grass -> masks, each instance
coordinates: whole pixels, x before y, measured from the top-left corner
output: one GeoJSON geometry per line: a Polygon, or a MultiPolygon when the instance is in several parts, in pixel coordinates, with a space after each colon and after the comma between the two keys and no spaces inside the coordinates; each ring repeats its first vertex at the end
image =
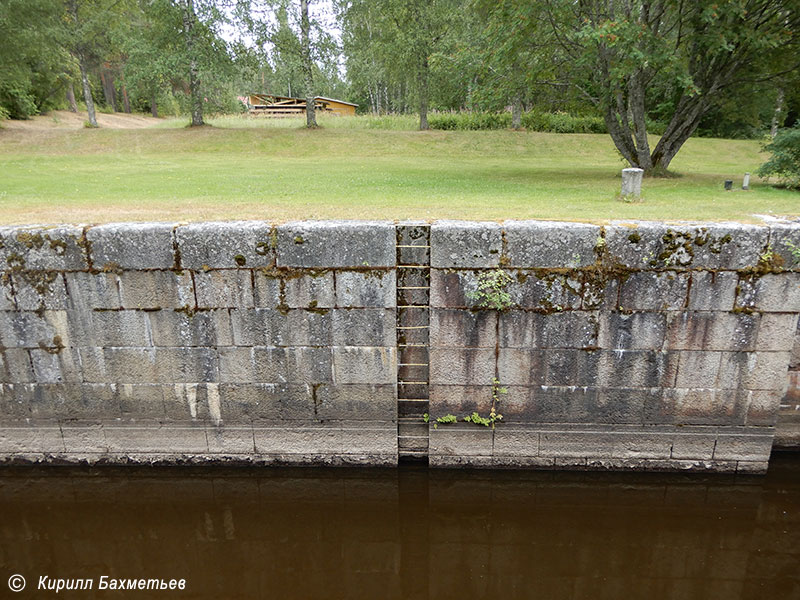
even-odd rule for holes
{"type": "Polygon", "coordinates": [[[733,179],[738,187],[745,171],[754,172],[765,159],[757,142],[692,138],[671,165],[681,177],[645,180],[643,203],[629,204],[617,201],[622,164],[608,135],[524,133],[505,131],[412,131],[413,117],[388,117],[381,130],[367,119],[326,119],[322,129],[307,131],[293,121],[228,117],[212,122],[217,126],[188,130],[182,121],[163,121],[157,128],[122,130],[80,130],[0,131],[0,222],[8,224],[69,222],[93,223],[126,220],[194,221],[216,219],[260,219],[278,221],[307,218],[384,219],[553,219],[600,222],[615,219],[730,220],[756,222],[753,213],[800,214],[798,192],[775,189],[753,177],[750,192],[724,192],[722,180],[733,179]]]}

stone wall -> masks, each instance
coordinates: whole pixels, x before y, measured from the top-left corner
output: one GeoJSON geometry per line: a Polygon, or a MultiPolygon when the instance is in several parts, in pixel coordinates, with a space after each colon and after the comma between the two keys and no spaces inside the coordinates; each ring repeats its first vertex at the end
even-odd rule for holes
{"type": "Polygon", "coordinates": [[[800,309],[800,280],[794,248],[800,245],[800,228],[784,225],[765,227],[730,224],[680,225],[621,223],[604,226],[539,222],[474,223],[441,221],[432,225],[361,222],[150,224],[0,228],[0,457],[6,461],[194,462],[231,460],[263,463],[396,464],[399,434],[435,466],[517,466],[550,468],[707,469],[758,473],[766,469],[800,309]],[[503,418],[486,427],[463,418],[490,419],[493,413],[503,418]]]}
{"type": "Polygon", "coordinates": [[[267,223],[208,223],[195,225],[138,224],[3,230],[0,263],[6,267],[0,297],[0,455],[14,458],[127,461],[196,461],[232,459],[279,463],[396,463],[396,391],[394,227],[391,223],[296,223],[274,228],[267,223]]]}

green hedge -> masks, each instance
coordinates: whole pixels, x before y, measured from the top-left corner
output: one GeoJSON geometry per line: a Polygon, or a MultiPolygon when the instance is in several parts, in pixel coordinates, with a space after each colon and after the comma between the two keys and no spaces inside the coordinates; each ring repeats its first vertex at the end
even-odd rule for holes
{"type": "MultiPolygon", "coordinates": [[[[529,111],[522,115],[522,126],[529,131],[560,133],[607,133],[607,129],[603,118],[599,116],[577,116],[560,112],[553,113],[536,111],[529,111]]],[[[511,128],[511,114],[507,112],[501,113],[471,112],[452,113],[434,113],[429,116],[429,125],[431,129],[447,130],[488,130],[507,129],[511,128]]],[[[664,132],[664,124],[648,121],[648,133],[659,135],[664,132]]]]}

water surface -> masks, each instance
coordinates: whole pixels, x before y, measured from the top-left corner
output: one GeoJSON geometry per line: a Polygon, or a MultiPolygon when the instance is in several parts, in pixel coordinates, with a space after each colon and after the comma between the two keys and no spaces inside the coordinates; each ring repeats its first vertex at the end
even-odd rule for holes
{"type": "Polygon", "coordinates": [[[62,467],[0,469],[0,598],[102,598],[125,597],[318,599],[468,598],[607,599],[800,599],[800,454],[776,456],[766,477],[468,471],[342,469],[128,468],[78,469],[62,467]],[[100,575],[123,578],[185,578],[185,591],[97,591],[100,575]],[[94,590],[55,593],[32,590],[42,574],[52,578],[95,578],[94,590]],[[11,595],[5,582],[17,572],[27,579],[27,589],[11,595]]]}

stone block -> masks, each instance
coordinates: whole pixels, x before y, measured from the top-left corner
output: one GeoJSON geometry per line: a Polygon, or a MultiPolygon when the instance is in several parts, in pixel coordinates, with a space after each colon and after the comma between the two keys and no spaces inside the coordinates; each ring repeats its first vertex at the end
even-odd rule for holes
{"type": "Polygon", "coordinates": [[[68,335],[65,311],[47,311],[43,313],[6,311],[0,311],[0,347],[11,348],[54,348],[64,345],[68,335]]]}
{"type": "Polygon", "coordinates": [[[335,268],[358,267],[393,267],[396,262],[396,236],[394,224],[387,221],[301,221],[287,223],[277,227],[278,234],[277,263],[279,267],[335,268]]]}
{"type": "Polygon", "coordinates": [[[124,308],[133,309],[152,309],[194,307],[195,301],[195,294],[191,275],[187,273],[178,274],[172,271],[125,271],[119,275],[119,283],[121,304],[124,308]]]}
{"type": "Polygon", "coordinates": [[[761,317],[758,330],[758,337],[755,346],[755,350],[772,351],[783,351],[792,350],[794,345],[798,323],[798,314],[787,314],[765,313],[761,317]]]}
{"type": "Polygon", "coordinates": [[[678,350],[737,351],[751,351],[755,348],[760,316],[751,314],[703,311],[682,311],[668,313],[667,318],[668,323],[665,348],[678,350]]]}
{"type": "Polygon", "coordinates": [[[673,439],[671,434],[659,432],[618,432],[615,437],[612,453],[613,458],[628,459],[667,459],[671,458],[673,439]]]}
{"type": "Polygon", "coordinates": [[[322,313],[305,310],[288,310],[286,317],[284,338],[287,346],[330,346],[332,342],[332,312],[326,312],[322,313]]]}
{"type": "Polygon", "coordinates": [[[716,429],[710,429],[709,433],[693,432],[676,432],[673,438],[671,458],[678,460],[712,460],[717,438],[716,429]]]}
{"type": "MultiPolygon", "coordinates": [[[[582,282],[578,279],[571,276],[555,274],[549,274],[538,276],[532,273],[520,271],[516,273],[510,273],[515,278],[507,285],[507,291],[510,296],[512,306],[527,309],[539,309],[549,313],[572,309],[577,310],[582,306],[582,282]]],[[[473,301],[468,305],[474,305],[473,301]]]]}
{"type": "Polygon", "coordinates": [[[720,369],[722,353],[706,351],[684,351],[679,353],[679,364],[675,386],[679,388],[701,388],[712,389],[716,387],[720,369]]]}
{"type": "Polygon", "coordinates": [[[10,309],[16,308],[20,310],[64,310],[68,305],[66,286],[63,274],[50,271],[23,271],[12,273],[11,280],[13,284],[15,305],[8,308],[10,309]]]}
{"type": "Polygon", "coordinates": [[[79,351],[85,382],[132,383],[187,382],[215,381],[217,377],[217,365],[216,350],[208,348],[81,348],[79,351]]]}
{"type": "Polygon", "coordinates": [[[750,392],[745,425],[752,426],[772,427],[776,425],[780,408],[782,393],[776,390],[756,390],[750,392]]]}
{"type": "Polygon", "coordinates": [[[472,385],[491,384],[495,375],[495,349],[453,348],[430,348],[430,383],[463,385],[468,384],[472,385]]]}
{"type": "Polygon", "coordinates": [[[642,222],[616,222],[605,228],[606,252],[617,262],[628,268],[665,268],[678,269],[687,268],[717,270],[736,270],[756,266],[763,248],[766,246],[769,232],[766,227],[729,223],[709,225],[678,225],[642,222]]]}
{"type": "Polygon", "coordinates": [[[60,225],[51,227],[11,227],[0,229],[0,264],[5,268],[46,271],[84,270],[90,268],[85,249],[87,245],[83,236],[83,226],[60,225]]]}
{"type": "Polygon", "coordinates": [[[112,273],[101,273],[97,274],[81,272],[64,273],[70,303],[69,307],[73,309],[86,312],[96,309],[116,309],[121,308],[122,304],[120,293],[120,284],[119,277],[112,273]]]}
{"type": "Polygon", "coordinates": [[[431,225],[430,237],[431,253],[431,266],[435,268],[490,268],[499,266],[502,250],[502,227],[496,222],[444,221],[438,221],[431,225]]]}
{"type": "Polygon", "coordinates": [[[602,229],[598,226],[586,224],[538,221],[507,221],[503,224],[506,242],[506,253],[511,267],[535,268],[580,268],[594,264],[596,260],[595,249],[602,229]]]}
{"type": "Polygon", "coordinates": [[[158,426],[157,424],[143,425],[137,425],[121,426],[105,425],[104,429],[107,443],[110,452],[136,456],[140,454],[165,454],[169,455],[190,454],[200,454],[208,452],[208,446],[204,425],[199,423],[197,426],[185,425],[158,426]]]}
{"type": "Polygon", "coordinates": [[[431,428],[429,435],[429,455],[445,455],[466,457],[471,456],[492,456],[492,451],[494,430],[489,427],[478,425],[457,423],[441,425],[436,429],[431,428]]]}
{"type": "Polygon", "coordinates": [[[346,385],[324,385],[318,386],[313,395],[314,405],[314,416],[319,419],[328,420],[359,421],[364,420],[384,420],[390,422],[395,422],[397,418],[397,393],[394,385],[350,384],[346,385]]]}
{"type": "Polygon", "coordinates": [[[335,304],[335,293],[334,274],[330,270],[317,273],[283,278],[281,291],[282,305],[292,308],[332,308],[335,304]]]}
{"type": "Polygon", "coordinates": [[[464,271],[450,272],[431,268],[430,291],[430,307],[435,308],[458,308],[471,307],[474,303],[470,296],[477,291],[478,273],[471,271],[464,271]]]}
{"type": "Polygon", "coordinates": [[[194,274],[194,280],[197,304],[197,308],[254,308],[254,298],[251,272],[246,270],[216,270],[218,271],[200,272],[194,274]]]}
{"type": "Polygon", "coordinates": [[[629,275],[622,284],[619,299],[620,308],[626,310],[677,310],[682,309],[686,306],[689,280],[689,275],[685,273],[663,272],[636,272],[629,275]]]}
{"type": "Polygon", "coordinates": [[[674,385],[675,378],[678,367],[678,353],[638,350],[615,350],[600,352],[600,362],[598,370],[598,386],[603,387],[614,387],[623,382],[630,387],[670,387],[674,385]]]}
{"type": "Polygon", "coordinates": [[[176,229],[176,236],[182,267],[196,270],[268,267],[273,265],[275,260],[275,248],[277,240],[272,232],[272,226],[266,221],[238,221],[236,222],[209,222],[184,225],[176,229]]]}
{"type": "Polygon", "coordinates": [[[755,275],[746,275],[740,276],[736,304],[736,308],[743,309],[750,309],[762,312],[800,312],[800,273],[792,272],[785,273],[772,273],[761,276],[755,275]]]}
{"type": "Polygon", "coordinates": [[[337,384],[361,383],[370,384],[389,384],[395,382],[397,367],[397,356],[395,348],[377,347],[353,347],[339,346],[333,348],[333,381],[337,384]]]}
{"type": "Polygon", "coordinates": [[[104,427],[99,424],[83,424],[73,426],[66,424],[61,426],[62,436],[66,453],[104,453],[108,452],[108,445],[106,441],[104,427]]]}
{"type": "Polygon", "coordinates": [[[691,273],[691,286],[689,290],[688,309],[695,310],[728,311],[733,309],[738,281],[738,274],[730,271],[709,272],[705,271],[691,273]]]}
{"type": "MultiPolygon", "coordinates": [[[[282,463],[310,464],[323,462],[329,464],[334,457],[339,458],[332,464],[349,464],[353,462],[365,464],[373,463],[381,457],[397,456],[396,427],[375,426],[373,427],[361,426],[354,428],[329,425],[287,428],[254,428],[257,453],[265,455],[276,455],[282,463]],[[359,455],[364,460],[358,460],[359,455]]],[[[384,460],[377,464],[391,464],[391,461],[384,460]]]]}
{"type": "MultiPolygon", "coordinates": [[[[169,421],[188,421],[193,422],[209,420],[208,400],[205,386],[197,383],[173,383],[175,384],[162,386],[162,408],[165,418],[169,421]]],[[[154,411],[157,410],[157,399],[153,396],[149,400],[141,397],[136,391],[147,393],[148,386],[119,386],[121,403],[124,409],[127,399],[133,400],[137,404],[151,403],[154,411]]]]}
{"type": "Polygon", "coordinates": [[[599,388],[594,405],[589,403],[586,422],[602,424],[641,424],[644,420],[645,408],[661,401],[664,389],[659,387],[649,387],[639,388],[621,387],[627,383],[621,380],[619,387],[599,388]]]}
{"type": "Polygon", "coordinates": [[[12,282],[11,272],[7,272],[0,269],[0,311],[7,311],[16,310],[17,306],[14,298],[11,280],[12,282]]]}
{"type": "MultiPolygon", "coordinates": [[[[475,312],[464,310],[442,309],[431,309],[430,314],[430,343],[432,347],[494,348],[496,344],[496,332],[498,315],[497,311],[481,311],[475,312]]],[[[521,319],[523,314],[513,310],[514,315],[521,319]]],[[[505,318],[509,313],[500,315],[501,319],[505,318]]]]}
{"type": "Polygon", "coordinates": [[[233,309],[229,311],[233,343],[238,346],[288,346],[288,313],[297,311],[282,312],[278,310],[256,308],[254,309],[233,309]]]}
{"type": "MultiPolygon", "coordinates": [[[[29,385],[10,383],[0,383],[0,412],[4,417],[4,421],[8,422],[16,420],[23,420],[31,417],[30,398],[32,394],[31,390],[36,384],[29,385]]],[[[0,353],[0,382],[5,380],[4,372],[3,353],[0,353]]]]}
{"type": "Polygon", "coordinates": [[[596,385],[596,382],[601,354],[585,352],[580,350],[567,349],[563,350],[555,349],[549,349],[544,352],[544,361],[547,371],[545,378],[545,385],[562,386],[596,385]]]}
{"type": "MultiPolygon", "coordinates": [[[[505,348],[501,347],[497,356],[497,363],[498,377],[503,385],[544,385],[547,374],[547,365],[545,351],[525,348],[505,348]]],[[[490,384],[492,379],[475,382],[479,384],[490,384]]]]}
{"type": "Polygon", "coordinates": [[[64,345],[112,347],[145,347],[153,345],[155,332],[148,322],[148,313],[143,311],[129,310],[96,311],[86,312],[71,310],[66,312],[68,324],[69,340],[64,339],[64,345]]]}
{"type": "Polygon", "coordinates": [[[583,310],[593,310],[597,309],[612,310],[617,310],[619,306],[619,292],[621,285],[621,278],[614,278],[602,273],[588,271],[583,273],[583,282],[581,287],[582,297],[581,306],[583,310]]]}
{"type": "Polygon", "coordinates": [[[745,388],[751,390],[783,390],[786,385],[788,368],[790,357],[790,352],[757,352],[749,355],[748,359],[747,370],[742,379],[742,383],[745,388]]]}
{"type": "MultiPolygon", "coordinates": [[[[429,413],[432,421],[440,417],[450,414],[462,416],[477,412],[483,415],[487,415],[491,409],[492,399],[492,390],[491,383],[482,385],[450,385],[430,384],[429,389],[429,413]]],[[[522,390],[523,393],[527,393],[527,388],[511,388],[517,390],[522,390]]]]}
{"type": "Polygon", "coordinates": [[[227,426],[221,427],[207,426],[206,430],[206,434],[208,445],[208,451],[213,454],[218,454],[227,456],[234,455],[240,455],[246,457],[252,457],[255,452],[255,443],[253,429],[249,426],[227,426]]]}
{"type": "Polygon", "coordinates": [[[60,427],[39,423],[32,423],[24,425],[3,424],[0,428],[0,454],[7,454],[24,453],[28,454],[39,453],[61,453],[65,451],[63,439],[60,427]]]}
{"type": "Polygon", "coordinates": [[[260,308],[285,308],[285,280],[280,278],[274,271],[265,272],[256,269],[253,273],[253,280],[254,306],[260,308]]]}
{"type": "Polygon", "coordinates": [[[336,307],[367,307],[392,308],[396,306],[396,271],[384,271],[372,270],[370,271],[340,271],[336,273],[336,307]]]}
{"type": "MultiPolygon", "coordinates": [[[[97,422],[109,419],[119,419],[121,415],[119,401],[115,390],[116,384],[92,384],[58,383],[56,384],[38,384],[32,387],[30,401],[31,414],[38,419],[69,421],[97,422]]],[[[140,414],[143,407],[139,407],[140,414]]]]}
{"type": "Polygon", "coordinates": [[[164,223],[112,223],[92,227],[87,230],[86,238],[91,245],[93,265],[96,269],[120,269],[129,270],[170,269],[177,265],[174,249],[174,224],[164,223]]]}
{"type": "MultiPolygon", "coordinates": [[[[171,400],[177,387],[183,390],[182,398],[187,397],[187,387],[194,391],[194,397],[195,401],[197,384],[174,384],[170,385],[148,384],[112,384],[114,396],[113,401],[123,420],[134,422],[141,419],[148,419],[162,421],[166,419],[174,419],[176,411],[172,410],[167,415],[165,397],[171,400]]],[[[182,412],[181,417],[188,421],[189,403],[184,403],[185,418],[182,412]]]]}
{"type": "Polygon", "coordinates": [[[394,346],[396,342],[396,326],[395,311],[391,309],[381,309],[335,309],[330,313],[332,330],[332,344],[336,346],[394,346]]]}
{"type": "Polygon", "coordinates": [[[30,354],[36,382],[43,383],[79,383],[83,380],[77,350],[66,348],[60,348],[56,350],[30,349],[30,354]]]}
{"type": "MultiPolygon", "coordinates": [[[[244,383],[256,381],[254,375],[253,348],[249,347],[235,347],[219,348],[219,381],[223,383],[244,383]]],[[[286,381],[285,374],[282,381],[286,381]]],[[[276,373],[275,378],[279,375],[276,373]]]]}
{"type": "Polygon", "coordinates": [[[604,349],[639,350],[661,350],[664,344],[667,317],[662,313],[652,313],[648,312],[632,313],[609,312],[601,314],[600,318],[594,317],[599,329],[594,345],[604,349]]]}
{"type": "MultiPolygon", "coordinates": [[[[229,346],[234,343],[234,335],[231,324],[231,313],[239,314],[255,312],[251,309],[229,311],[224,309],[192,312],[172,309],[165,309],[159,311],[144,313],[149,321],[149,331],[152,337],[152,345],[168,347],[193,347],[202,346],[206,347],[229,346]]],[[[132,340],[141,340],[140,336],[134,333],[126,338],[132,340]]],[[[128,344],[110,344],[113,345],[149,345],[130,343],[128,344]]],[[[129,311],[125,311],[117,313],[104,313],[122,315],[129,311]]],[[[258,343],[264,345],[264,341],[258,343]]]]}
{"type": "Polygon", "coordinates": [[[0,383],[14,384],[35,382],[35,378],[30,356],[29,351],[21,348],[4,348],[0,353],[0,383]]]}
{"type": "Polygon", "coordinates": [[[770,226],[770,237],[769,246],[775,254],[780,256],[781,267],[785,269],[796,270],[800,269],[800,234],[800,228],[795,223],[789,224],[776,223],[770,226]]]}
{"type": "Polygon", "coordinates": [[[253,347],[253,368],[249,376],[245,372],[245,378],[238,381],[251,381],[269,383],[315,383],[330,382],[333,378],[331,348],[315,348],[293,347],[282,348],[260,347],[253,347]]]}
{"type": "Polygon", "coordinates": [[[615,434],[601,431],[542,431],[540,435],[540,456],[547,457],[570,457],[581,458],[585,457],[602,458],[612,458],[614,454],[615,434]]]}
{"type": "Polygon", "coordinates": [[[535,430],[516,428],[515,426],[503,424],[495,428],[494,433],[494,438],[493,455],[497,457],[533,457],[538,456],[539,450],[539,432],[535,430]]]}
{"type": "Polygon", "coordinates": [[[680,425],[744,425],[750,393],[746,390],[690,389],[676,388],[665,390],[659,402],[649,403],[645,408],[645,422],[657,424],[673,423],[680,425]]]}
{"type": "Polygon", "coordinates": [[[723,432],[719,432],[714,453],[714,460],[764,461],[768,461],[772,447],[773,431],[768,429],[763,432],[746,432],[728,434],[723,432]]]}

